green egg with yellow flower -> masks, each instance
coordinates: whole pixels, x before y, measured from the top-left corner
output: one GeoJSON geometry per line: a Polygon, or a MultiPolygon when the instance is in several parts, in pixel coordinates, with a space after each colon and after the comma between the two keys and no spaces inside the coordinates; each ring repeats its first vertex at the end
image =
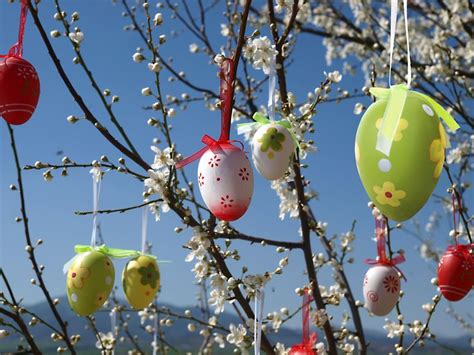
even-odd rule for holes
{"type": "Polygon", "coordinates": [[[105,302],[108,298],[113,288],[115,277],[115,272],[113,264],[110,258],[102,253],[95,250],[91,250],[77,255],[73,260],[67,274],[67,295],[70,306],[79,316],[88,316],[95,312],[102,307],[105,302]]]}
{"type": "Polygon", "coordinates": [[[132,308],[137,310],[145,308],[151,304],[160,287],[160,272],[155,258],[147,255],[141,255],[127,262],[122,274],[122,283],[124,292],[128,302],[132,308]]]}
{"type": "Polygon", "coordinates": [[[369,197],[383,214],[394,221],[401,222],[413,217],[426,203],[436,186],[443,169],[448,136],[439,118],[442,114],[454,130],[457,123],[433,100],[417,92],[407,90],[406,96],[402,93],[404,100],[404,105],[390,105],[395,110],[401,110],[397,113],[399,118],[393,126],[392,133],[391,147],[387,155],[378,149],[378,145],[389,99],[386,95],[379,97],[368,109],[362,118],[357,131],[355,145],[355,156],[357,168],[363,185],[369,197]]]}

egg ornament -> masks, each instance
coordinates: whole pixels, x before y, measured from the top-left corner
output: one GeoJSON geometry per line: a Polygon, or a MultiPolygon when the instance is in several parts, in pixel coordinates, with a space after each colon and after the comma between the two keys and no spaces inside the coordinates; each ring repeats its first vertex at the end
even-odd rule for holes
{"type": "Polygon", "coordinates": [[[210,148],[201,156],[198,167],[198,181],[199,189],[205,203],[211,212],[218,218],[225,221],[232,221],[237,219],[244,215],[248,208],[251,201],[253,190],[253,172],[246,154],[242,149],[231,144],[224,142],[212,148],[210,148]]]}
{"type": "Polygon", "coordinates": [[[141,255],[127,262],[122,274],[122,283],[124,292],[128,302],[132,308],[139,310],[145,308],[152,303],[154,298],[160,287],[160,272],[155,258],[147,255],[141,255]]]}
{"type": "Polygon", "coordinates": [[[399,297],[400,289],[400,278],[396,269],[391,266],[383,265],[375,265],[368,270],[364,278],[363,289],[364,298],[365,302],[365,306],[369,311],[378,316],[385,316],[393,309],[399,297]]]}
{"type": "Polygon", "coordinates": [[[104,254],[96,250],[92,250],[77,255],[73,260],[67,274],[67,295],[70,306],[79,316],[87,316],[100,309],[110,295],[114,284],[115,272],[113,264],[110,258],[104,254]]]}
{"type": "Polygon", "coordinates": [[[374,88],[370,91],[377,97],[377,101],[370,106],[362,118],[356,133],[355,148],[355,159],[361,181],[369,197],[383,214],[389,218],[399,222],[407,220],[416,214],[425,204],[435,188],[443,169],[447,136],[439,117],[443,119],[451,130],[459,127],[452,117],[438,104],[428,96],[409,90],[403,85],[398,85],[388,89],[374,88]]]}
{"type": "Polygon", "coordinates": [[[444,297],[450,301],[458,301],[465,297],[474,285],[474,256],[472,253],[474,249],[474,244],[469,245],[458,245],[449,247],[439,262],[438,271],[438,285],[444,297]]]}
{"type": "Polygon", "coordinates": [[[38,103],[40,92],[40,83],[38,75],[33,65],[21,57],[15,56],[7,56],[0,64],[0,115],[9,123],[13,125],[19,125],[23,124],[30,119],[38,103]]]}
{"type": "Polygon", "coordinates": [[[287,128],[275,122],[259,126],[252,140],[252,156],[254,164],[257,170],[262,176],[268,180],[275,180],[281,178],[287,171],[296,147],[292,136],[287,128]]]}

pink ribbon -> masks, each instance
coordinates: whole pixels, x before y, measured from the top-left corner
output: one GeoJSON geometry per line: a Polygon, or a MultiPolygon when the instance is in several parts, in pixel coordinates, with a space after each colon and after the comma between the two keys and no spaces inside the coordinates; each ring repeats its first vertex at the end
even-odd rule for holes
{"type": "Polygon", "coordinates": [[[0,53],[0,58],[11,57],[17,57],[21,58],[23,54],[23,42],[25,27],[27,16],[28,11],[27,0],[21,0],[21,4],[20,19],[18,35],[18,41],[10,49],[7,55],[1,55],[0,53]]]}
{"type": "Polygon", "coordinates": [[[233,140],[229,140],[234,91],[234,81],[235,77],[233,60],[229,58],[225,58],[221,66],[219,75],[220,79],[221,118],[221,129],[219,138],[217,141],[208,135],[204,135],[201,140],[206,146],[201,149],[189,157],[184,159],[176,164],[176,169],[179,169],[198,159],[209,149],[213,150],[222,151],[221,145],[227,145],[236,142],[242,145],[242,151],[244,146],[241,142],[233,140]]]}
{"type": "Polygon", "coordinates": [[[317,335],[314,331],[310,336],[310,327],[309,323],[310,313],[310,305],[314,298],[309,294],[309,291],[306,287],[305,292],[303,297],[302,318],[303,335],[303,339],[302,343],[297,344],[291,347],[289,354],[297,353],[300,352],[315,353],[313,349],[314,345],[317,340],[317,335]]]}
{"type": "Polygon", "coordinates": [[[396,256],[389,259],[386,254],[385,248],[386,242],[385,233],[386,235],[386,222],[385,218],[379,218],[375,217],[376,225],[377,252],[378,258],[376,259],[366,259],[364,262],[369,265],[383,265],[392,267],[396,269],[401,275],[404,280],[407,281],[406,277],[397,265],[405,262],[405,258],[403,254],[399,254],[396,256]]]}

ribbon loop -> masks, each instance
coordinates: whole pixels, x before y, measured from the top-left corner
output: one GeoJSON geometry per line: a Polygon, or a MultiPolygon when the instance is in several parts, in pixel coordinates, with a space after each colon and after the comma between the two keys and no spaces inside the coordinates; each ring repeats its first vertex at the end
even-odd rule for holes
{"type": "Polygon", "coordinates": [[[221,144],[231,143],[229,136],[233,104],[234,86],[235,75],[234,68],[234,64],[233,60],[229,58],[225,58],[221,66],[219,75],[220,79],[221,119],[221,129],[219,138],[217,141],[213,138],[206,134],[202,138],[201,140],[206,146],[200,149],[200,150],[189,157],[182,160],[175,165],[176,169],[179,169],[198,159],[209,149],[213,149],[220,148],[221,144]]]}
{"type": "Polygon", "coordinates": [[[313,348],[317,340],[317,333],[314,332],[310,334],[310,326],[309,322],[310,316],[310,305],[314,298],[310,295],[308,287],[304,289],[305,292],[303,296],[302,313],[302,321],[303,333],[302,342],[291,347],[289,354],[308,353],[313,353],[313,348]]]}
{"type": "Polygon", "coordinates": [[[27,18],[28,8],[27,0],[21,0],[21,4],[20,17],[18,35],[18,40],[9,50],[8,55],[0,55],[0,58],[9,57],[17,57],[21,58],[23,55],[23,43],[25,27],[27,18]]]}
{"type": "Polygon", "coordinates": [[[385,248],[386,242],[386,230],[387,226],[385,217],[379,218],[375,216],[376,228],[377,252],[377,259],[365,259],[363,263],[370,265],[382,265],[391,267],[397,270],[405,281],[407,280],[403,272],[399,269],[397,265],[405,262],[405,258],[403,254],[398,254],[397,256],[390,258],[387,257],[385,248]]]}
{"type": "Polygon", "coordinates": [[[450,130],[455,131],[461,127],[455,120],[442,106],[429,96],[416,91],[411,90],[404,84],[398,84],[388,88],[374,87],[369,90],[374,97],[379,100],[387,100],[387,103],[382,121],[382,126],[377,136],[376,149],[387,156],[390,155],[391,148],[408,95],[413,95],[426,102],[431,106],[436,114],[446,125],[450,130]]]}

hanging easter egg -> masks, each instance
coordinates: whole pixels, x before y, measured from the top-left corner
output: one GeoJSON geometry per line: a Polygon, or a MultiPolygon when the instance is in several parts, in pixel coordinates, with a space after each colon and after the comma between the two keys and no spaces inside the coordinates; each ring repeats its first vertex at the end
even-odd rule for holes
{"type": "Polygon", "coordinates": [[[259,173],[268,180],[275,180],[281,178],[286,172],[291,161],[292,156],[295,149],[295,144],[288,129],[279,124],[273,122],[261,126],[256,132],[252,141],[252,155],[255,166],[259,173]]]}
{"type": "MultiPolygon", "coordinates": [[[[404,221],[415,215],[425,204],[436,186],[443,169],[447,139],[446,133],[438,117],[441,116],[451,128],[456,129],[457,124],[442,107],[429,97],[413,91],[407,91],[406,102],[399,104],[388,105],[387,93],[381,95],[377,101],[370,106],[362,118],[357,131],[355,146],[355,157],[358,171],[364,187],[369,197],[383,214],[396,221],[404,221]],[[387,108],[393,110],[400,109],[398,124],[393,127],[393,139],[390,143],[388,153],[383,153],[378,147],[379,142],[385,143],[380,135],[384,132],[389,123],[383,121],[387,108]]],[[[383,93],[385,89],[375,88],[383,93]]]]}
{"type": "Polygon", "coordinates": [[[363,291],[365,302],[365,306],[369,311],[378,316],[383,316],[388,314],[394,307],[399,297],[400,289],[400,279],[397,272],[393,267],[384,265],[375,265],[368,270],[364,278],[363,291]]]}
{"type": "Polygon", "coordinates": [[[35,68],[27,61],[22,58],[14,56],[7,56],[5,60],[0,63],[0,115],[9,123],[15,125],[19,125],[23,124],[30,119],[36,108],[39,99],[40,89],[40,82],[35,68]]]}
{"type": "Polygon", "coordinates": [[[293,345],[290,349],[288,353],[290,355],[312,355],[316,354],[316,351],[313,350],[311,345],[306,344],[302,343],[302,344],[293,345]]]}
{"type": "Polygon", "coordinates": [[[200,191],[205,203],[212,213],[218,218],[225,221],[232,221],[238,219],[247,211],[252,197],[253,189],[253,173],[248,159],[243,150],[229,143],[222,143],[217,147],[206,151],[200,159],[198,169],[198,182],[200,191]]]}
{"type": "Polygon", "coordinates": [[[79,254],[74,259],[67,273],[67,294],[69,303],[72,309],[80,316],[87,316],[98,310],[105,302],[109,296],[114,284],[115,272],[113,264],[110,258],[102,253],[94,250],[79,254]]]}
{"type": "Polygon", "coordinates": [[[129,261],[124,268],[122,276],[122,283],[124,292],[128,302],[133,308],[137,310],[145,308],[151,303],[160,287],[160,272],[155,258],[145,255],[141,255],[129,261]]]}
{"type": "Polygon", "coordinates": [[[456,245],[448,248],[446,252],[440,260],[438,268],[438,285],[444,297],[450,301],[458,301],[465,297],[474,285],[474,255],[470,253],[474,249],[474,245],[456,245]]]}

